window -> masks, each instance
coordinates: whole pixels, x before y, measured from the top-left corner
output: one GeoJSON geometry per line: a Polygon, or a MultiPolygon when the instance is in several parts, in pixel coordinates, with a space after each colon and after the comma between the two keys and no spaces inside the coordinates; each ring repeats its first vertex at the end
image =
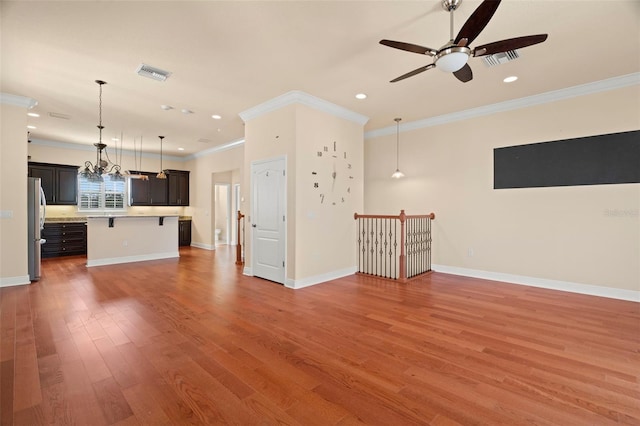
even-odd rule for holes
{"type": "Polygon", "coordinates": [[[110,175],[105,174],[102,181],[96,181],[78,174],[78,198],[79,202],[78,207],[78,211],[93,212],[101,212],[126,211],[126,181],[123,179],[115,179],[110,175]]]}

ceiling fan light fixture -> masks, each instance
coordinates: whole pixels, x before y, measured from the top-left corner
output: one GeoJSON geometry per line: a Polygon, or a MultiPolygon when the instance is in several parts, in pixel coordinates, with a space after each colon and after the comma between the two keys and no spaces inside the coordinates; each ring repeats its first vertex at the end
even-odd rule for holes
{"type": "Polygon", "coordinates": [[[435,62],[437,68],[444,72],[454,72],[459,70],[465,66],[468,60],[470,53],[470,49],[466,47],[453,46],[448,48],[443,49],[436,55],[435,62]]]}

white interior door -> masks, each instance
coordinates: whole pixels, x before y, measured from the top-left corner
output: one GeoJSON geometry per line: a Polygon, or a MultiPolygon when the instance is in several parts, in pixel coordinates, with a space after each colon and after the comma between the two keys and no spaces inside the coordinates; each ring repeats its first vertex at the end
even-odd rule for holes
{"type": "Polygon", "coordinates": [[[253,250],[252,263],[253,275],[273,281],[284,284],[285,280],[285,233],[286,229],[285,214],[286,210],[285,201],[286,186],[285,171],[285,158],[281,158],[273,160],[252,163],[252,246],[253,250]]]}

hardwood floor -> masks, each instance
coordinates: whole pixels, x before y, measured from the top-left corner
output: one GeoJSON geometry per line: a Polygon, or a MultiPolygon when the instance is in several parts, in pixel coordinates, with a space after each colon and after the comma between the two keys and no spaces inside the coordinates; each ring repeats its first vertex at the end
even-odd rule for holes
{"type": "Polygon", "coordinates": [[[85,425],[240,424],[350,425],[355,424],[404,425],[502,424],[579,425],[640,424],[640,304],[434,273],[405,285],[355,276],[295,291],[267,281],[243,276],[236,265],[233,246],[211,251],[182,247],[180,259],[86,268],[82,256],[44,260],[42,280],[29,286],[0,289],[0,420],[2,425],[71,424],[85,425]]]}

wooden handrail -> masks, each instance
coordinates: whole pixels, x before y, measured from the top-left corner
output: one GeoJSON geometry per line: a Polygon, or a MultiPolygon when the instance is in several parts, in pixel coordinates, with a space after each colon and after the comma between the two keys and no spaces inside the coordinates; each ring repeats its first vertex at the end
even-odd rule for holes
{"type": "MultiPolygon", "coordinates": [[[[404,213],[404,210],[401,210],[401,214],[402,215],[362,215],[354,212],[354,219],[364,218],[365,219],[378,219],[376,218],[385,219],[401,219],[401,217],[404,213]]],[[[432,211],[432,213],[425,215],[407,215],[405,214],[403,218],[429,218],[434,221],[435,215],[432,211]]]]}
{"type": "MultiPolygon", "coordinates": [[[[237,237],[236,256],[236,260],[235,265],[241,265],[245,263],[242,257],[242,244],[243,240],[241,240],[241,221],[246,216],[238,210],[237,213],[237,222],[238,220],[237,229],[237,237]]],[[[242,231],[242,235],[244,235],[244,228],[242,231]]]]}
{"type": "MultiPolygon", "coordinates": [[[[396,279],[401,282],[406,282],[411,278],[416,277],[416,269],[420,270],[419,266],[416,268],[416,244],[422,244],[425,242],[419,242],[415,228],[416,224],[416,220],[421,221],[426,219],[433,220],[437,217],[434,212],[422,215],[407,215],[404,210],[400,210],[400,215],[368,215],[353,213],[354,220],[364,219],[365,221],[374,220],[376,224],[378,220],[387,220],[400,222],[400,252],[397,258],[398,264],[396,279]],[[407,244],[411,247],[408,255],[407,253],[407,244]],[[411,233],[408,237],[407,232],[411,233]]],[[[382,261],[382,245],[383,243],[386,252],[387,248],[386,236],[383,236],[382,229],[378,234],[376,229],[376,237],[371,230],[371,238],[375,240],[375,252],[380,253],[380,260],[382,261]],[[378,236],[385,241],[378,246],[378,236]]],[[[421,250],[429,257],[425,262],[429,272],[431,269],[430,250],[430,246],[421,250]]],[[[430,244],[431,238],[430,225],[427,225],[428,241],[430,244]]],[[[365,247],[369,247],[369,236],[363,238],[365,247]]],[[[375,258],[369,258],[366,254],[364,257],[365,265],[368,260],[372,259],[375,264],[375,258]]],[[[367,253],[374,253],[374,248],[367,248],[367,253]]],[[[395,254],[395,242],[392,249],[395,254]]],[[[361,237],[365,236],[363,229],[361,237]]],[[[389,235],[396,232],[389,231],[389,235]]],[[[361,253],[365,253],[364,246],[361,253]]],[[[366,265],[363,269],[369,269],[366,265]]],[[[391,258],[391,252],[389,251],[389,255],[391,258]]],[[[372,268],[376,270],[376,265],[372,268]]],[[[382,274],[386,276],[386,271],[382,274]]]]}

